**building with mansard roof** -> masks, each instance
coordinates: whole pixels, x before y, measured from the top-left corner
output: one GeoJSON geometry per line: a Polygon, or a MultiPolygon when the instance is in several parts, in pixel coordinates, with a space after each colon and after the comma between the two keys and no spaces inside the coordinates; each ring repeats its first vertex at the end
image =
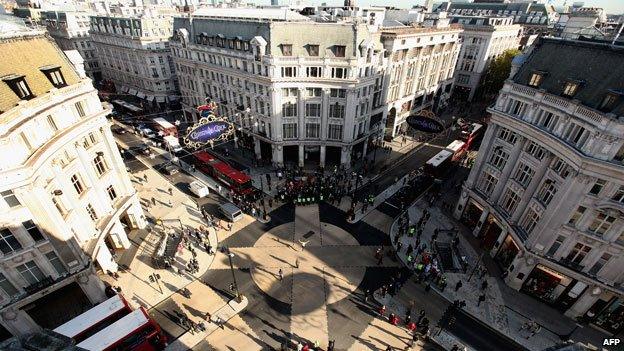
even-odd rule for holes
{"type": "Polygon", "coordinates": [[[569,317],[584,317],[594,325],[612,334],[623,331],[624,314],[624,173],[624,48],[598,43],[541,38],[525,56],[515,58],[511,77],[504,85],[495,104],[488,109],[491,119],[476,161],[464,186],[454,215],[468,225],[493,257],[506,271],[506,284],[564,311],[569,317]]]}

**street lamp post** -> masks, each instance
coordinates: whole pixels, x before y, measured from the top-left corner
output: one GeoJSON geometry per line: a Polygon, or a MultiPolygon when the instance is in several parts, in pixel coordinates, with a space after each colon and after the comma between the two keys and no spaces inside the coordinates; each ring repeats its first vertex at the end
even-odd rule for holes
{"type": "Polygon", "coordinates": [[[226,251],[228,258],[231,272],[233,280],[233,286],[235,294],[236,301],[240,303],[242,301],[242,297],[239,292],[237,283],[234,271],[232,260],[233,255],[230,251],[228,246],[224,247],[226,251]]]}

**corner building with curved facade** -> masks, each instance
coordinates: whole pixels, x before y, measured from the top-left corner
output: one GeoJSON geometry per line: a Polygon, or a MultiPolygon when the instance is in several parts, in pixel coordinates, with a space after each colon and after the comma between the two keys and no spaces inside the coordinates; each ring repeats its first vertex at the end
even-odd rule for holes
{"type": "Polygon", "coordinates": [[[454,215],[470,227],[490,254],[506,272],[506,283],[558,309],[571,317],[585,317],[595,326],[611,333],[622,332],[624,317],[624,98],[624,49],[596,43],[569,41],[542,38],[524,55],[515,59],[511,76],[502,89],[495,104],[488,109],[491,119],[476,161],[462,190],[454,215]]]}
{"type": "Polygon", "coordinates": [[[406,128],[405,120],[409,113],[432,107],[435,101],[443,105],[451,90],[454,69],[459,51],[459,34],[462,30],[445,19],[429,26],[418,25],[382,27],[373,20],[356,17],[321,21],[292,11],[274,8],[211,8],[198,10],[189,17],[175,18],[173,39],[170,44],[179,82],[186,122],[191,123],[197,119],[196,107],[208,99],[219,103],[219,114],[228,117],[239,129],[237,143],[254,151],[256,157],[281,166],[285,163],[318,166],[343,165],[349,167],[352,160],[360,159],[385,136],[392,138],[406,128]]]}
{"type": "Polygon", "coordinates": [[[45,33],[16,26],[15,30],[0,34],[0,49],[3,53],[0,70],[0,196],[0,338],[33,332],[43,327],[52,329],[105,299],[104,286],[94,270],[116,271],[117,265],[113,259],[114,251],[131,246],[125,231],[146,226],[138,198],[129,178],[113,137],[106,116],[111,110],[103,108],[91,81],[84,74],[84,69],[76,67],[45,33]]]}

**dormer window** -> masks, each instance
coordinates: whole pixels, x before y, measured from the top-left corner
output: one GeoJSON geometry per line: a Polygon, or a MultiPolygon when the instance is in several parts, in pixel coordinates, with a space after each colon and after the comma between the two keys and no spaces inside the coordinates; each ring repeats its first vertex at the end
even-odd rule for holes
{"type": "Polygon", "coordinates": [[[619,95],[613,92],[608,92],[605,96],[599,107],[599,110],[605,112],[609,112],[613,110],[619,99],[619,95]]]}
{"type": "Polygon", "coordinates": [[[333,53],[335,57],[345,57],[346,51],[346,46],[338,45],[334,45],[332,48],[333,53]]]}
{"type": "Polygon", "coordinates": [[[544,72],[534,72],[531,76],[530,80],[528,84],[529,86],[534,87],[539,87],[543,81],[545,74],[544,72]]]}
{"type": "Polygon", "coordinates": [[[46,76],[53,86],[57,88],[61,88],[67,86],[67,84],[65,81],[59,66],[46,66],[46,67],[39,68],[46,76]]]}
{"type": "Polygon", "coordinates": [[[319,56],[319,45],[315,45],[309,44],[307,47],[308,55],[311,56],[315,56],[313,57],[319,56]]]}
{"type": "Polygon", "coordinates": [[[567,81],[565,84],[564,89],[562,94],[563,96],[571,98],[575,96],[578,91],[580,86],[580,82],[576,81],[567,81]]]}
{"type": "Polygon", "coordinates": [[[25,100],[31,100],[34,96],[27,83],[24,76],[10,75],[2,79],[20,99],[25,100]]]}
{"type": "Polygon", "coordinates": [[[292,45],[290,44],[281,44],[281,51],[283,56],[292,56],[292,45]]]}

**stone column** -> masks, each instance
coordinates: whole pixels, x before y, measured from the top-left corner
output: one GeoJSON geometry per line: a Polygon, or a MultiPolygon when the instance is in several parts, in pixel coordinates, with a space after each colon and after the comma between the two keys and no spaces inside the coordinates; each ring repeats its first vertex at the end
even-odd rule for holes
{"type": "Polygon", "coordinates": [[[567,317],[574,318],[582,316],[586,313],[589,308],[591,308],[598,299],[601,293],[601,289],[597,287],[592,287],[591,285],[586,288],[584,292],[572,306],[564,313],[567,317]]]}
{"type": "Polygon", "coordinates": [[[107,299],[104,291],[105,287],[104,283],[96,276],[92,268],[90,268],[85,271],[81,273],[76,276],[76,280],[81,288],[85,294],[93,304],[97,304],[107,299]]]}
{"type": "Polygon", "coordinates": [[[24,311],[20,309],[15,310],[12,306],[3,310],[0,314],[2,321],[2,325],[6,327],[6,329],[14,335],[19,336],[39,331],[41,327],[37,325],[33,319],[24,311]]]}
{"type": "Polygon", "coordinates": [[[304,150],[304,145],[299,145],[298,148],[298,165],[301,167],[305,166],[304,165],[305,160],[304,157],[305,157],[304,150]]]}
{"type": "Polygon", "coordinates": [[[262,158],[261,151],[260,141],[258,138],[254,137],[254,150],[256,158],[256,159],[260,159],[262,158]]]}
{"type": "Polygon", "coordinates": [[[325,166],[326,151],[326,147],[325,145],[321,145],[320,148],[320,166],[323,167],[325,166]]]}
{"type": "Polygon", "coordinates": [[[482,213],[477,224],[473,230],[473,234],[475,237],[478,236],[479,233],[489,214],[489,210],[486,206],[486,208],[484,208],[482,213]]]}
{"type": "Polygon", "coordinates": [[[350,148],[347,146],[343,146],[341,149],[341,163],[342,165],[346,165],[346,168],[350,168],[351,157],[350,148]]]}
{"type": "Polygon", "coordinates": [[[273,155],[272,156],[273,162],[274,162],[279,166],[283,166],[283,153],[282,148],[284,148],[280,145],[272,145],[272,151],[273,155]]]}
{"type": "Polygon", "coordinates": [[[537,263],[535,258],[530,256],[526,251],[520,251],[516,256],[509,267],[510,269],[505,281],[507,285],[516,290],[520,290],[522,285],[537,263]]]}

